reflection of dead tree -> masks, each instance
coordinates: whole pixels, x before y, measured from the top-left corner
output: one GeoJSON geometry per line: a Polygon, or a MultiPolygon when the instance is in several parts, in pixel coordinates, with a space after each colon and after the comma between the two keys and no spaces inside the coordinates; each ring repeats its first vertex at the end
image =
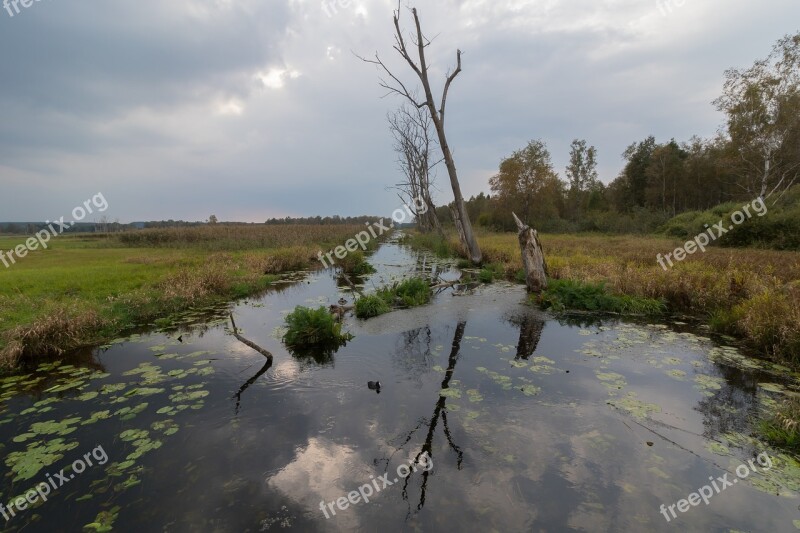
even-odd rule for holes
{"type": "Polygon", "coordinates": [[[538,345],[545,323],[543,320],[534,317],[528,314],[524,314],[519,324],[520,330],[520,334],[517,348],[516,359],[528,359],[535,351],[538,345]]]}
{"type": "MultiPolygon", "coordinates": [[[[450,447],[455,453],[457,457],[457,468],[461,470],[463,458],[463,451],[453,441],[447,418],[446,402],[447,398],[440,395],[435,407],[433,415],[429,422],[423,421],[413,430],[409,433],[405,440],[395,451],[398,451],[411,440],[415,432],[424,425],[428,425],[428,431],[423,445],[411,464],[419,464],[420,458],[427,453],[428,461],[433,461],[433,440],[439,419],[442,419],[444,433],[450,447]]],[[[460,351],[460,345],[466,326],[466,322],[460,322],[457,326],[448,362],[448,366],[440,390],[445,390],[449,388],[449,383],[453,375],[460,351]]],[[[420,499],[417,510],[421,510],[424,505],[428,479],[431,471],[422,471],[422,481],[420,499]]],[[[411,475],[405,478],[402,492],[404,500],[408,501],[408,485],[411,475]]]]}
{"type": "Polygon", "coordinates": [[[257,381],[259,377],[260,377],[269,370],[273,363],[273,355],[268,351],[262,348],[251,341],[239,335],[237,327],[231,312],[230,317],[232,328],[232,333],[235,338],[244,344],[266,357],[267,360],[263,367],[251,378],[241,386],[235,395],[236,403],[235,412],[238,414],[241,401],[241,395],[247,388],[257,381]]]}

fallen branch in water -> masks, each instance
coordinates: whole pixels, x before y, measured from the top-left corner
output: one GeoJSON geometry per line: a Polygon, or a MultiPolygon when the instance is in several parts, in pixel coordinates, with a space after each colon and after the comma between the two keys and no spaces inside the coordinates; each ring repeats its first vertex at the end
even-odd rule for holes
{"type": "Polygon", "coordinates": [[[341,272],[341,277],[345,280],[352,290],[352,291],[356,293],[360,296],[363,296],[363,292],[359,289],[356,286],[344,272],[341,272]]]}
{"type": "Polygon", "coordinates": [[[238,329],[234,321],[232,313],[231,312],[230,317],[232,328],[232,333],[234,337],[244,344],[263,355],[271,362],[274,356],[268,351],[262,348],[251,341],[248,340],[238,334],[238,329]]]}

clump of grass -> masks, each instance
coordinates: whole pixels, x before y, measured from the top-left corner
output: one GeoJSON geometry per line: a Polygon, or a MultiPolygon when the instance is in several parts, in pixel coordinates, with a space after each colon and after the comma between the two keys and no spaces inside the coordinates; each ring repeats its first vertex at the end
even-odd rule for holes
{"type": "Polygon", "coordinates": [[[496,279],[505,277],[505,270],[503,265],[498,263],[491,263],[484,266],[480,271],[478,275],[478,280],[483,283],[492,283],[496,279]]]}
{"type": "Polygon", "coordinates": [[[759,421],[758,428],[761,435],[771,444],[790,449],[796,452],[800,451],[800,397],[792,397],[779,404],[777,410],[771,417],[759,421]]]}
{"type": "Polygon", "coordinates": [[[406,307],[414,307],[426,304],[431,300],[432,295],[432,291],[427,281],[421,278],[410,278],[400,282],[396,282],[391,286],[382,288],[377,292],[377,296],[384,300],[389,306],[400,305],[406,307]]]}
{"type": "Polygon", "coordinates": [[[382,298],[376,295],[367,295],[360,298],[355,302],[355,311],[356,317],[364,319],[370,318],[387,313],[391,311],[389,304],[382,298]]]}
{"type": "Polygon", "coordinates": [[[493,271],[487,268],[482,268],[478,275],[478,279],[480,282],[488,284],[493,282],[495,275],[493,271]]]}
{"type": "Polygon", "coordinates": [[[313,309],[302,306],[298,306],[293,312],[286,316],[285,321],[287,328],[283,340],[289,349],[296,353],[304,354],[312,351],[328,353],[334,351],[354,337],[348,333],[341,333],[342,324],[336,321],[331,313],[323,306],[313,309]]]}
{"type": "Polygon", "coordinates": [[[7,342],[0,354],[0,366],[13,367],[42,357],[62,355],[65,351],[77,348],[85,344],[88,340],[96,337],[97,332],[108,325],[108,321],[102,317],[93,309],[80,309],[76,307],[56,307],[49,310],[48,314],[37,319],[29,325],[16,327],[5,334],[7,342]]]}
{"type": "Polygon", "coordinates": [[[346,274],[358,276],[371,274],[376,272],[375,268],[365,259],[364,254],[360,251],[354,251],[356,252],[351,252],[343,259],[337,261],[337,266],[341,267],[346,274]]]}
{"type": "Polygon", "coordinates": [[[610,312],[623,314],[660,315],[665,311],[665,304],[658,300],[627,295],[617,295],[609,293],[604,283],[589,283],[572,280],[549,280],[548,288],[539,295],[534,297],[542,308],[558,311],[573,310],[580,310],[600,312],[610,312]]]}

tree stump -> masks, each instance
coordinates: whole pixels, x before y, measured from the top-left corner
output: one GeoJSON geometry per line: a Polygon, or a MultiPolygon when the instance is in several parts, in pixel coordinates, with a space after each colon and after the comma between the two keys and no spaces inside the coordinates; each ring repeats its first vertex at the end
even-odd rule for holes
{"type": "Polygon", "coordinates": [[[518,227],[518,236],[523,263],[525,271],[526,284],[529,292],[539,293],[547,288],[547,268],[542,247],[536,230],[531,228],[525,224],[512,212],[515,221],[518,227]]]}

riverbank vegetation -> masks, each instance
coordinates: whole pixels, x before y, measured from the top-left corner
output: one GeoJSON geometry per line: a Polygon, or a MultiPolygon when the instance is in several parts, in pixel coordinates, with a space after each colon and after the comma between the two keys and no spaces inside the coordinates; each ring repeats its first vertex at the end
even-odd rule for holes
{"type": "MultiPolygon", "coordinates": [[[[567,235],[541,234],[541,238],[551,278],[555,280],[570,280],[570,286],[602,284],[609,295],[619,297],[628,296],[663,302],[665,312],[690,314],[705,320],[714,331],[736,336],[756,352],[796,366],[800,365],[800,252],[711,247],[704,253],[697,253],[665,270],[658,265],[655,258],[682,245],[682,241],[658,236],[611,236],[592,234],[567,235]]],[[[522,263],[516,234],[481,231],[478,236],[484,259],[496,271],[501,269],[506,279],[517,280],[522,263]]],[[[443,240],[431,234],[425,235],[414,233],[406,239],[410,244],[431,249],[442,255],[463,256],[457,238],[443,240]]]]}
{"type": "MultiPolygon", "coordinates": [[[[63,235],[51,241],[49,249],[32,252],[12,266],[0,270],[0,365],[10,367],[51,354],[58,355],[78,347],[107,341],[129,329],[145,326],[169,326],[189,309],[210,311],[218,305],[262,291],[282,272],[318,268],[317,253],[340,245],[363,228],[351,225],[218,225],[191,227],[157,228],[111,235],[91,234],[63,235]]],[[[0,237],[0,249],[8,250],[25,241],[19,237],[0,237]]]]}

